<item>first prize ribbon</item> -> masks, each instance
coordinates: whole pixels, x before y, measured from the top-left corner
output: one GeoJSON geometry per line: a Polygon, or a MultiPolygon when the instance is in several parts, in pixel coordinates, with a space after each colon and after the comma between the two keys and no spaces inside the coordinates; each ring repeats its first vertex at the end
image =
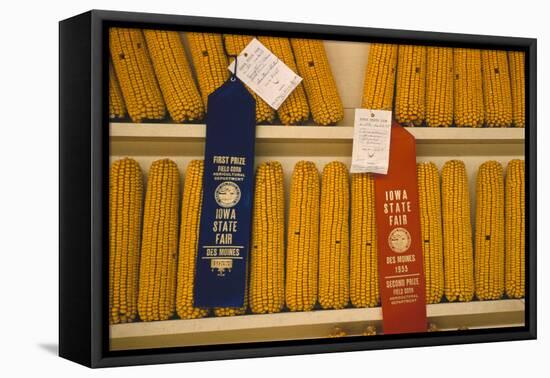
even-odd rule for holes
{"type": "Polygon", "coordinates": [[[204,160],[203,197],[200,224],[194,293],[194,307],[242,307],[244,303],[246,281],[247,261],[250,245],[252,215],[255,133],[256,122],[255,120],[256,104],[254,99],[241,81],[233,74],[226,82],[208,97],[208,111],[206,119],[206,142],[204,160]]]}

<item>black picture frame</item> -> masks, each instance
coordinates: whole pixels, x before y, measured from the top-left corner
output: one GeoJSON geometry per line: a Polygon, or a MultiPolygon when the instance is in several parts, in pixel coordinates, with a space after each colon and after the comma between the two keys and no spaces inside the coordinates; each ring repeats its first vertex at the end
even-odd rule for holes
{"type": "Polygon", "coordinates": [[[90,367],[101,367],[286,355],[488,342],[535,339],[537,334],[536,299],[536,129],[537,39],[458,34],[260,21],[93,10],[59,22],[59,166],[60,172],[59,213],[59,356],[90,367]],[[108,293],[107,283],[109,138],[108,117],[108,28],[113,26],[142,27],[175,30],[186,30],[241,34],[259,34],[354,41],[400,43],[517,50],[526,52],[526,119],[525,142],[526,176],[526,289],[525,327],[427,333],[329,339],[281,341],[256,343],[151,349],[109,352],[108,293]]]}

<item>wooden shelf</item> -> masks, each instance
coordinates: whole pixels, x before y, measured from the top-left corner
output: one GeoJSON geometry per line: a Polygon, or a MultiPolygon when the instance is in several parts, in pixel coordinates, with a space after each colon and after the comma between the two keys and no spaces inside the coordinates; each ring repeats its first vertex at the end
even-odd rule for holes
{"type": "MultiPolygon", "coordinates": [[[[111,350],[118,350],[199,345],[237,343],[276,340],[326,338],[334,327],[340,327],[349,335],[360,335],[368,325],[374,325],[380,332],[382,316],[381,307],[366,309],[322,310],[318,311],[254,315],[186,320],[173,320],[154,322],[142,322],[114,325],[110,327],[111,337],[111,350]]],[[[466,327],[470,329],[479,328],[491,328],[524,326],[524,300],[509,300],[479,301],[460,303],[442,303],[427,306],[428,319],[442,331],[466,327]]]]}
{"type": "MultiPolygon", "coordinates": [[[[524,143],[524,129],[516,128],[443,128],[411,127],[406,129],[413,134],[419,143],[524,143]]],[[[205,124],[177,124],[151,123],[147,124],[121,123],[110,123],[110,135],[112,141],[173,139],[203,140],[205,136],[205,124]]],[[[353,127],[345,126],[295,126],[273,125],[259,125],[257,129],[257,140],[266,141],[305,142],[309,141],[316,142],[328,141],[349,143],[353,138],[353,127]]]]}

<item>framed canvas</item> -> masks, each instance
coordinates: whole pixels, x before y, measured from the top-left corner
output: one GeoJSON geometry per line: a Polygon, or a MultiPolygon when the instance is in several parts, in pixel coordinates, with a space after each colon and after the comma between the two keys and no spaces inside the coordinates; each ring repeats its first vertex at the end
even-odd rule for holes
{"type": "Polygon", "coordinates": [[[536,39],[167,15],[94,10],[60,22],[60,151],[59,356],[90,367],[101,367],[533,339],[536,334],[536,39]],[[386,186],[380,173],[357,173],[356,148],[371,153],[372,120],[362,125],[359,109],[375,117],[388,117],[391,132],[388,177],[409,177],[415,189],[407,192],[386,186]],[[209,171],[226,169],[239,176],[245,159],[227,155],[227,163],[216,149],[233,145],[247,150],[249,188],[227,181],[210,188],[209,171]],[[396,162],[399,146],[393,137],[400,133],[411,137],[412,167],[396,162]],[[233,81],[241,82],[243,101],[230,96],[215,104],[214,93],[233,81]],[[214,127],[237,115],[252,114],[250,131],[214,127]],[[300,79],[281,89],[284,69],[300,79]],[[272,59],[272,66],[262,66],[246,54],[272,59]],[[262,92],[261,82],[283,97],[270,102],[272,93],[262,92]],[[227,70],[237,56],[237,74],[227,70]],[[207,212],[211,207],[214,221],[209,224],[207,212]],[[389,216],[389,228],[381,224],[389,216]]]}

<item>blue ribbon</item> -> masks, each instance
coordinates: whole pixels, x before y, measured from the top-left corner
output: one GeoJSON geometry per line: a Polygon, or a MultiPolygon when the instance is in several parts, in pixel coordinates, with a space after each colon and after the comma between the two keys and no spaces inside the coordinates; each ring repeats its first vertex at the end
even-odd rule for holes
{"type": "Polygon", "coordinates": [[[247,275],[247,260],[249,252],[251,235],[254,173],[255,126],[255,100],[243,84],[234,73],[224,84],[209,96],[206,123],[206,141],[204,161],[203,195],[194,292],[194,307],[243,307],[247,275]]]}

